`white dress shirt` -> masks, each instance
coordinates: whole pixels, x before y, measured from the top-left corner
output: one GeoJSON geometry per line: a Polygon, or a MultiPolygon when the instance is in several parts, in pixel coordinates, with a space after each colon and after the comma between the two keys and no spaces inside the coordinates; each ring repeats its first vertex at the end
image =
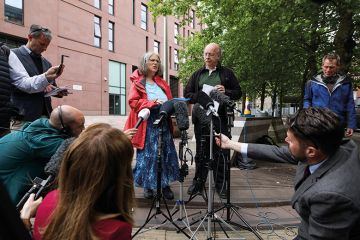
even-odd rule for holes
{"type": "MultiPolygon", "coordinates": [[[[19,59],[16,55],[16,54],[11,51],[10,52],[9,58],[8,62],[10,67],[10,80],[13,85],[20,90],[29,93],[34,93],[43,92],[45,89],[49,84],[49,83],[45,76],[45,73],[31,77],[30,77],[25,68],[19,59]]],[[[29,49],[25,47],[29,52],[30,54],[30,49],[29,49]]]]}

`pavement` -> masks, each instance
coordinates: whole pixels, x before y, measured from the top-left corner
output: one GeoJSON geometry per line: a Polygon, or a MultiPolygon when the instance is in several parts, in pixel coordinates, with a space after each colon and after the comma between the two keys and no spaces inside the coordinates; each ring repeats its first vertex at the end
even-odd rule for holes
{"type": "MultiPolygon", "coordinates": [[[[189,195],[186,193],[194,175],[194,166],[188,161],[189,173],[185,178],[183,183],[175,182],[170,185],[175,195],[175,199],[171,201],[160,199],[156,201],[143,199],[143,189],[135,188],[137,206],[134,210],[135,225],[133,231],[133,235],[139,230],[134,239],[157,239],[161,240],[169,239],[173,240],[182,239],[251,239],[293,239],[297,232],[297,227],[300,222],[299,216],[291,207],[290,200],[294,192],[293,187],[293,182],[296,166],[284,163],[274,163],[263,161],[256,161],[258,167],[253,170],[241,170],[237,168],[231,168],[230,195],[229,202],[219,198],[217,194],[213,194],[212,207],[208,207],[208,198],[198,195],[189,201],[189,195]],[[177,230],[177,225],[183,232],[177,230]],[[211,218],[211,224],[207,223],[211,218]],[[181,197],[180,191],[184,192],[181,197]]],[[[86,116],[86,126],[98,122],[104,122],[118,128],[122,129],[126,120],[126,116],[86,116]]],[[[192,126],[188,129],[189,141],[188,147],[195,156],[195,143],[192,126]]],[[[178,147],[180,139],[174,138],[175,146],[178,147]]],[[[209,187],[207,181],[205,193],[209,194],[209,187]]]]}

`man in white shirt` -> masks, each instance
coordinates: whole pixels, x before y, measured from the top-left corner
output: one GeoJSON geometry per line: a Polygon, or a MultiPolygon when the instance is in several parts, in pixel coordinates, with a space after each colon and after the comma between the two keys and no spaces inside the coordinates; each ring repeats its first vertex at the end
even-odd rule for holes
{"type": "MultiPolygon", "coordinates": [[[[47,49],[47,48],[52,38],[50,30],[34,24],[30,27],[27,44],[12,50],[9,56],[10,74],[10,79],[14,88],[12,92],[11,100],[18,109],[20,114],[24,117],[23,121],[32,121],[42,116],[50,117],[49,116],[52,110],[50,97],[45,97],[46,92],[53,90],[56,86],[55,79],[61,75],[63,68],[59,69],[59,66],[52,67],[50,62],[40,55],[47,49]]],[[[62,97],[61,95],[57,97],[62,97]]]]}

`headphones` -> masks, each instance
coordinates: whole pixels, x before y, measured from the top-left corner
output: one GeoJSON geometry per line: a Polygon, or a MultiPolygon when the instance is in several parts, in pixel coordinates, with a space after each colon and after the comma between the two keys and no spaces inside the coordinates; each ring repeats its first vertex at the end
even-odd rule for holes
{"type": "Polygon", "coordinates": [[[68,126],[67,127],[64,123],[62,116],[62,112],[61,105],[59,105],[58,108],[58,115],[61,125],[62,128],[60,129],[60,133],[70,137],[72,136],[71,130],[68,126]]]}

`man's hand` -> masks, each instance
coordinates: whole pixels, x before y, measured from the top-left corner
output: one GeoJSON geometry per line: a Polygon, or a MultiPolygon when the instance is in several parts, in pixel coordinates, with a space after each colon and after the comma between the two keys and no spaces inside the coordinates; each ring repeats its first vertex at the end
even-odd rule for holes
{"type": "Polygon", "coordinates": [[[136,128],[130,128],[132,129],[128,129],[124,131],[124,132],[130,140],[132,139],[135,134],[136,134],[137,130],[136,128]]]}
{"type": "Polygon", "coordinates": [[[216,144],[223,149],[229,149],[231,145],[231,141],[226,135],[222,134],[216,134],[215,137],[216,144]]]}
{"type": "Polygon", "coordinates": [[[350,128],[346,128],[345,135],[347,137],[351,137],[353,134],[354,130],[350,128]]]}
{"type": "Polygon", "coordinates": [[[222,93],[225,93],[225,87],[222,85],[217,85],[215,86],[216,90],[217,90],[222,93]]]}
{"type": "Polygon", "coordinates": [[[61,69],[59,64],[58,66],[54,66],[49,69],[45,72],[45,76],[47,80],[54,80],[61,75],[64,69],[65,65],[62,65],[61,69]],[[60,70],[58,73],[58,69],[60,68],[60,70]]]}
{"type": "Polygon", "coordinates": [[[50,84],[45,88],[44,92],[45,91],[47,93],[51,92],[52,90],[56,89],[56,87],[50,84]]]}

